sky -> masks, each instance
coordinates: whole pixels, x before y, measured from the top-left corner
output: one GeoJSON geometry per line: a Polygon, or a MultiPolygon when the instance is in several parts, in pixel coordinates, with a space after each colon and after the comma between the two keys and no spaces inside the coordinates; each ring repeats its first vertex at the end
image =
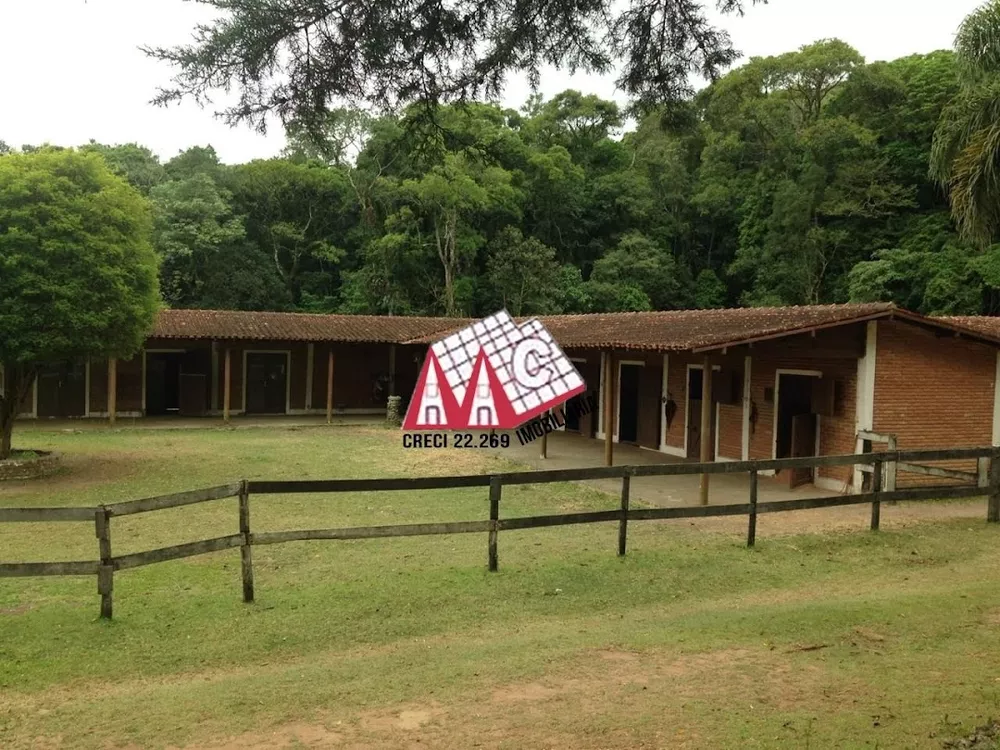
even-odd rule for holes
{"type": "MultiPolygon", "coordinates": [[[[92,139],[105,143],[140,142],[166,160],[192,145],[212,145],[226,164],[276,156],[285,144],[280,125],[261,136],[245,126],[231,128],[213,116],[213,110],[187,102],[164,109],[150,104],[158,86],[170,83],[170,66],[151,59],[139,50],[140,45],[167,46],[187,42],[195,25],[212,19],[213,10],[186,0],[0,0],[0,29],[3,39],[0,61],[0,138],[13,146],[47,143],[66,146],[81,145],[92,139]]],[[[773,0],[766,5],[748,6],[744,17],[712,15],[730,32],[736,47],[748,57],[781,54],[822,38],[837,37],[854,46],[870,62],[952,47],[953,35],[963,17],[980,4],[978,0],[957,0],[945,3],[915,0],[773,0]]],[[[611,78],[552,71],[543,76],[541,94],[551,96],[570,87],[625,102],[611,78]]],[[[520,108],[531,92],[525,79],[509,80],[503,105],[520,108]]]]}

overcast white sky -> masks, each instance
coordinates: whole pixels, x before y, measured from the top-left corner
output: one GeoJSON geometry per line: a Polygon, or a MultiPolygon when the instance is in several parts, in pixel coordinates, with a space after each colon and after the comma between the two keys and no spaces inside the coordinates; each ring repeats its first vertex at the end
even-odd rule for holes
{"type": "MultiPolygon", "coordinates": [[[[170,68],[149,59],[137,49],[141,45],[167,46],[187,41],[195,24],[212,18],[206,7],[179,0],[0,0],[0,28],[3,40],[0,49],[0,138],[15,146],[47,142],[65,146],[85,144],[91,138],[105,143],[140,142],[167,159],[191,145],[213,145],[224,162],[233,163],[273,156],[285,145],[280,127],[262,137],[245,127],[232,129],[213,117],[212,111],[189,104],[163,109],[149,104],[157,85],[169,82],[170,68]]],[[[951,47],[954,32],[964,16],[980,3],[976,0],[937,2],[928,0],[773,0],[768,5],[749,7],[744,18],[724,17],[722,21],[745,56],[780,54],[821,38],[839,37],[856,48],[871,62],[951,47]]],[[[549,96],[571,87],[617,98],[612,80],[554,72],[543,77],[542,93],[549,96]]],[[[505,105],[519,107],[530,93],[526,82],[517,79],[508,85],[505,105]]]]}

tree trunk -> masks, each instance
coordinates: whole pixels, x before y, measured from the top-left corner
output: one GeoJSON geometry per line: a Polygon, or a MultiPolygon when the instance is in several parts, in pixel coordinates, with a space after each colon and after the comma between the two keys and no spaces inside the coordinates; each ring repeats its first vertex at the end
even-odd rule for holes
{"type": "Polygon", "coordinates": [[[32,367],[8,364],[3,367],[2,397],[0,395],[0,460],[9,458],[12,448],[12,434],[14,423],[21,403],[31,386],[37,371],[32,367]]]}
{"type": "Polygon", "coordinates": [[[9,458],[12,448],[12,433],[14,418],[14,413],[16,413],[16,407],[12,410],[8,409],[6,399],[4,399],[2,404],[0,404],[0,461],[9,458]]]}

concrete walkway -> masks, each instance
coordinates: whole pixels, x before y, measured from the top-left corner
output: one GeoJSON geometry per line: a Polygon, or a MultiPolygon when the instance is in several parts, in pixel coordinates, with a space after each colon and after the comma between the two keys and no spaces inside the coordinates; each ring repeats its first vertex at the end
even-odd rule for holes
{"type": "MultiPolygon", "coordinates": [[[[547,458],[540,459],[540,439],[521,447],[512,433],[512,447],[500,451],[503,456],[536,469],[559,469],[599,467],[604,465],[604,442],[562,432],[555,432],[548,435],[547,458]]],[[[633,477],[631,481],[631,495],[659,507],[694,505],[699,502],[699,474],[673,476],[633,477]]],[[[717,474],[710,477],[710,504],[746,503],[749,499],[749,480],[747,474],[717,474]]],[[[760,475],[758,485],[758,500],[765,501],[827,496],[834,493],[807,484],[790,491],[783,481],[760,475]]],[[[659,452],[631,445],[614,444],[614,466],[683,463],[682,459],[659,452]]],[[[615,495],[620,493],[621,479],[587,480],[587,484],[615,495]]]]}

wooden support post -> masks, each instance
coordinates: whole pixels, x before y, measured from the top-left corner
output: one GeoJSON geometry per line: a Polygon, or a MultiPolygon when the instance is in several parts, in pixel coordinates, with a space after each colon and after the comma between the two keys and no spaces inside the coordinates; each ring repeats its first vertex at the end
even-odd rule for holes
{"type": "Polygon", "coordinates": [[[881,460],[876,460],[873,465],[872,486],[872,490],[876,498],[872,503],[870,528],[874,531],[879,530],[880,520],[880,503],[879,496],[882,491],[883,477],[883,464],[881,460]]]}
{"type": "Polygon", "coordinates": [[[389,379],[388,388],[389,388],[388,395],[393,396],[397,395],[396,392],[396,345],[391,343],[389,350],[389,371],[388,375],[389,379]]]}
{"type": "Polygon", "coordinates": [[[326,420],[327,424],[332,424],[333,406],[334,363],[334,355],[331,347],[328,354],[328,367],[327,378],[326,401],[326,420]]]}
{"type": "MultiPolygon", "coordinates": [[[[883,486],[879,489],[891,492],[896,490],[897,470],[897,462],[888,462],[884,468],[883,486]]],[[[898,439],[896,435],[889,435],[886,443],[887,451],[894,452],[898,450],[898,439]]],[[[896,505],[898,501],[890,501],[889,505],[896,505]]]]}
{"type": "Polygon", "coordinates": [[[622,478],[621,501],[621,517],[619,523],[618,546],[618,555],[623,557],[626,553],[627,529],[629,504],[630,500],[630,476],[627,472],[622,478]]]}
{"type": "Polygon", "coordinates": [[[1000,456],[995,455],[990,458],[989,483],[988,508],[988,522],[995,523],[1000,522],[1000,456]]]}
{"type": "Polygon", "coordinates": [[[239,505],[239,528],[243,538],[243,542],[241,546],[241,566],[243,597],[244,603],[252,603],[254,599],[254,581],[252,563],[249,496],[247,481],[243,479],[238,497],[239,505]]]}
{"type": "Polygon", "coordinates": [[[749,514],[747,544],[748,548],[754,547],[755,543],[757,519],[758,485],[758,473],[756,469],[752,469],[749,474],[750,486],[750,496],[749,501],[750,507],[749,514]]]}
{"type": "Polygon", "coordinates": [[[613,466],[613,438],[615,426],[613,423],[614,403],[613,353],[609,351],[605,355],[605,364],[603,376],[604,392],[603,418],[605,438],[605,466],[613,466]]]}
{"type": "Polygon", "coordinates": [[[490,519],[488,542],[488,570],[495,573],[498,569],[498,553],[497,549],[498,535],[499,506],[501,495],[501,478],[498,476],[493,476],[490,481],[489,508],[490,519]]]}
{"type": "Polygon", "coordinates": [[[545,429],[546,425],[544,418],[544,414],[542,417],[543,434],[540,440],[540,459],[547,459],[547,437],[548,431],[545,429]]]}
{"type": "Polygon", "coordinates": [[[989,486],[989,475],[990,461],[989,457],[982,456],[977,459],[977,487],[985,488],[989,486]]]}
{"type": "Polygon", "coordinates": [[[224,353],[224,364],[223,405],[223,414],[224,422],[228,424],[230,420],[231,396],[231,348],[227,346],[224,353]]]}
{"type": "Polygon", "coordinates": [[[100,617],[104,619],[111,619],[113,612],[113,566],[111,545],[110,512],[103,506],[97,509],[95,513],[95,530],[99,545],[101,564],[98,570],[98,592],[101,596],[100,617]]]}
{"type": "Polygon", "coordinates": [[[108,361],[108,392],[107,396],[109,425],[113,427],[116,421],[117,405],[117,359],[111,357],[108,361]]]}
{"type": "MultiPolygon", "coordinates": [[[[711,421],[712,405],[712,373],[710,357],[706,354],[703,359],[703,375],[701,412],[700,461],[707,464],[711,459],[711,449],[712,427],[711,421]]],[[[706,506],[709,502],[709,474],[702,474],[700,478],[700,504],[706,506]]]]}

